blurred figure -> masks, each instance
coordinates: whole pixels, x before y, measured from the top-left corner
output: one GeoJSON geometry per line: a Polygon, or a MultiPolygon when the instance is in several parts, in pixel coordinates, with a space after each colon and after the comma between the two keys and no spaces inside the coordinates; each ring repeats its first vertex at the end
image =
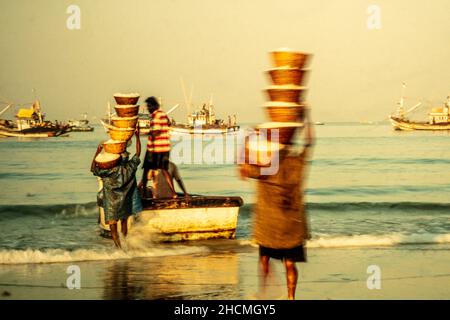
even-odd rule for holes
{"type": "Polygon", "coordinates": [[[254,237],[259,246],[259,262],[263,277],[263,286],[265,287],[270,268],[269,262],[271,258],[282,260],[285,264],[288,295],[289,300],[294,300],[297,283],[298,273],[295,263],[307,261],[305,242],[309,237],[308,224],[304,204],[304,188],[306,177],[306,170],[314,140],[311,119],[306,111],[304,147],[295,153],[293,146],[287,146],[279,152],[279,169],[276,174],[268,176],[261,176],[259,167],[247,164],[241,165],[240,172],[243,178],[249,177],[258,179],[254,226],[254,237]]]}

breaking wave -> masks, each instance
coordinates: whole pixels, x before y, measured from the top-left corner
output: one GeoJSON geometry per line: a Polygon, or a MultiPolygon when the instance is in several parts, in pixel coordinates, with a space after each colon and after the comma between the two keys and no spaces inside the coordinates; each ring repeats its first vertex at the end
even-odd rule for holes
{"type": "Polygon", "coordinates": [[[71,251],[60,249],[36,250],[32,249],[22,250],[0,250],[0,265],[5,264],[27,264],[50,263],[76,262],[89,261],[100,261],[126,259],[168,256],[204,253],[208,251],[206,247],[178,246],[173,246],[170,248],[148,248],[145,250],[138,250],[134,249],[130,250],[104,249],[78,249],[71,251]]]}
{"type": "Polygon", "coordinates": [[[312,248],[328,248],[351,247],[371,247],[388,246],[420,244],[443,244],[450,243],[450,234],[412,234],[408,235],[396,234],[386,234],[384,235],[365,235],[343,236],[327,236],[315,238],[307,242],[307,247],[312,248]]]}
{"type": "MultiPolygon", "coordinates": [[[[450,244],[450,234],[412,234],[408,235],[396,234],[386,234],[384,235],[365,235],[343,236],[323,236],[315,237],[307,242],[306,246],[309,248],[335,248],[358,247],[385,247],[403,245],[440,244],[450,244]]],[[[257,244],[252,240],[238,240],[238,244],[242,246],[248,246],[257,247],[257,244]]]]}

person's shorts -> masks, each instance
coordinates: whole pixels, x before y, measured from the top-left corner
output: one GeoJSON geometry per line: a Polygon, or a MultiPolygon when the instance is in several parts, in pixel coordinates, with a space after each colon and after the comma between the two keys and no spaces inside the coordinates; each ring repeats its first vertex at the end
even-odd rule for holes
{"type": "Polygon", "coordinates": [[[306,248],[302,245],[293,248],[287,249],[277,249],[269,248],[262,246],[259,247],[259,255],[262,256],[268,256],[268,257],[280,260],[288,260],[296,262],[307,262],[307,257],[306,248]]]}
{"type": "Polygon", "coordinates": [[[169,164],[170,152],[163,152],[159,153],[151,152],[147,151],[145,157],[143,164],[143,168],[146,169],[155,170],[159,169],[168,170],[169,166],[169,164]]]}

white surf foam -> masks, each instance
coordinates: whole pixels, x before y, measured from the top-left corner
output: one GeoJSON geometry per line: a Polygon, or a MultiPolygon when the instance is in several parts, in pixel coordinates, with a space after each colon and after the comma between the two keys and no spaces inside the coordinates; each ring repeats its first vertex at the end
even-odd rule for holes
{"type": "Polygon", "coordinates": [[[388,246],[392,246],[406,244],[439,244],[450,243],[450,234],[413,234],[409,235],[395,234],[389,234],[385,235],[358,235],[352,236],[330,237],[321,237],[308,241],[307,247],[312,248],[326,248],[349,247],[365,247],[388,246]]]}
{"type": "MultiPolygon", "coordinates": [[[[365,235],[343,236],[324,236],[316,237],[308,241],[306,245],[309,248],[332,248],[355,247],[368,247],[391,246],[413,244],[445,244],[450,243],[450,234],[413,234],[409,235],[395,234],[386,234],[384,235],[365,235]]],[[[257,243],[251,239],[247,239],[243,240],[238,240],[238,244],[242,246],[247,246],[258,247],[257,243]]]]}
{"type": "Polygon", "coordinates": [[[122,250],[110,248],[106,249],[79,249],[70,251],[59,249],[37,250],[32,249],[22,250],[0,250],[0,264],[24,264],[47,263],[57,263],[77,261],[99,261],[125,259],[179,255],[202,253],[207,252],[207,248],[203,247],[173,246],[164,248],[148,248],[145,250],[138,250],[134,249],[128,250],[122,250]]]}

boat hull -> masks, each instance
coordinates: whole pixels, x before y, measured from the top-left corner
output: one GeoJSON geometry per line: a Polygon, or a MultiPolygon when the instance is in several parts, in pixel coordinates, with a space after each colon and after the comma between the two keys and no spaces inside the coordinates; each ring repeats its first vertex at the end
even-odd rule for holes
{"type": "Polygon", "coordinates": [[[180,134],[201,134],[205,135],[210,134],[226,134],[238,132],[241,128],[238,126],[229,127],[209,128],[205,128],[185,127],[171,126],[170,129],[171,133],[180,134]]]}
{"type": "Polygon", "coordinates": [[[391,123],[395,130],[408,131],[418,130],[427,131],[439,131],[450,130],[450,123],[444,124],[432,124],[426,123],[412,122],[404,121],[398,118],[392,116],[388,117],[390,118],[391,123]]]}
{"type": "Polygon", "coordinates": [[[94,127],[90,127],[91,126],[87,127],[72,127],[71,130],[73,132],[92,132],[94,131],[94,127]]]}
{"type": "Polygon", "coordinates": [[[33,129],[21,130],[11,129],[3,127],[0,127],[0,136],[11,137],[16,137],[37,138],[41,138],[56,137],[71,131],[68,129],[52,129],[48,130],[42,129],[33,129]]]}
{"type": "MultiPolygon", "coordinates": [[[[153,240],[161,242],[168,242],[198,240],[224,238],[232,240],[235,236],[239,210],[243,200],[239,197],[202,197],[200,196],[187,200],[183,198],[177,199],[173,199],[144,200],[144,209],[137,218],[129,218],[129,226],[135,224],[139,231],[151,235],[153,240]]],[[[110,236],[109,226],[105,224],[103,211],[100,207],[100,228],[103,236],[110,236]]],[[[120,230],[120,224],[118,226],[120,230]]]]}

